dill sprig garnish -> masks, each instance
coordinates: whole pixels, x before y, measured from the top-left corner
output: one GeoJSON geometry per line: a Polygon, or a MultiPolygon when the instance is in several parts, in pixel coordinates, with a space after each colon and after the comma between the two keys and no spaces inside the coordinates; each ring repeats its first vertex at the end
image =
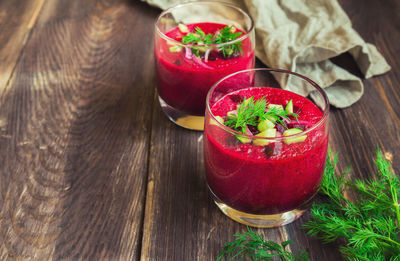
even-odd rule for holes
{"type": "MultiPolygon", "coordinates": [[[[199,27],[195,27],[193,32],[187,34],[182,37],[182,43],[189,44],[206,45],[227,43],[236,39],[243,33],[241,32],[235,32],[235,28],[231,26],[226,26],[213,34],[209,33],[207,34],[199,27]]],[[[222,53],[224,57],[228,57],[234,54],[242,54],[242,42],[241,41],[229,44],[220,46],[219,49],[222,53]]],[[[205,52],[208,48],[201,46],[197,47],[192,47],[192,53],[196,55],[196,56],[200,56],[200,52],[205,52]]]]}
{"type": "Polygon", "coordinates": [[[225,117],[224,124],[232,129],[239,131],[245,134],[249,134],[246,131],[248,125],[257,126],[260,121],[267,119],[275,123],[278,123],[286,126],[284,119],[290,120],[289,116],[292,116],[297,119],[298,115],[295,113],[290,113],[285,110],[278,107],[272,107],[266,110],[269,103],[267,102],[265,96],[255,101],[253,96],[241,103],[237,110],[237,115],[229,115],[225,117]]]}
{"type": "MultiPolygon", "coordinates": [[[[220,32],[216,37],[215,42],[218,43],[224,43],[232,41],[238,38],[242,33],[240,32],[232,32],[233,27],[231,26],[226,26],[220,30],[220,32]]],[[[219,49],[222,51],[223,55],[227,57],[233,54],[237,54],[242,53],[242,42],[237,42],[235,43],[221,46],[219,49]]]]}
{"type": "Polygon", "coordinates": [[[398,176],[393,172],[390,162],[384,159],[382,152],[378,149],[376,162],[377,170],[376,179],[363,181],[358,179],[354,181],[346,180],[347,171],[335,176],[335,170],[337,162],[337,155],[331,160],[327,160],[324,176],[321,186],[320,192],[328,197],[323,203],[313,205],[310,212],[314,219],[305,224],[304,228],[309,229],[308,234],[315,235],[325,242],[331,242],[337,240],[345,241],[345,244],[339,248],[341,252],[348,260],[400,260],[400,216],[398,196],[400,192],[400,181],[398,176]],[[358,197],[354,202],[346,199],[343,192],[347,190],[352,190],[357,193],[358,197]]]}
{"type": "Polygon", "coordinates": [[[182,42],[185,43],[196,44],[203,45],[207,45],[215,43],[213,34],[209,33],[210,34],[205,34],[205,32],[199,27],[195,27],[194,30],[194,32],[190,33],[187,34],[182,37],[182,42]]]}
{"type": "Polygon", "coordinates": [[[252,125],[256,127],[260,117],[264,117],[265,110],[267,105],[265,98],[260,99],[254,102],[254,97],[250,97],[248,102],[244,102],[238,107],[236,115],[230,115],[226,116],[226,120],[225,120],[224,124],[232,129],[242,132],[247,135],[246,130],[247,125],[252,125]]]}
{"type": "Polygon", "coordinates": [[[242,234],[236,234],[234,242],[229,242],[225,244],[224,248],[219,254],[217,260],[219,261],[223,259],[228,260],[233,259],[242,260],[246,258],[250,258],[253,260],[276,260],[273,258],[278,258],[283,261],[305,261],[309,260],[306,252],[302,251],[300,255],[296,255],[286,249],[288,245],[293,243],[290,241],[285,241],[280,244],[276,243],[272,241],[268,241],[264,240],[262,236],[254,232],[251,228],[247,227],[247,232],[242,234]]]}

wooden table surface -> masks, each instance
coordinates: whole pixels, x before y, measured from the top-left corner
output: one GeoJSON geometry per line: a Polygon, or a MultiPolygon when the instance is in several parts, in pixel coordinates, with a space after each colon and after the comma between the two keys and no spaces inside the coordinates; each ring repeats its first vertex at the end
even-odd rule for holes
{"type": "MultiPolygon", "coordinates": [[[[234,233],[245,232],[246,227],[225,217],[212,201],[206,188],[203,163],[202,133],[186,130],[171,123],[163,114],[156,98],[153,47],[153,22],[160,10],[137,0],[104,1],[86,0],[1,0],[0,6],[0,260],[193,260],[214,260],[226,241],[232,241],[234,233]]],[[[378,145],[385,151],[392,154],[396,171],[400,169],[400,3],[396,0],[357,0],[351,1],[339,0],[355,28],[367,42],[374,43],[393,68],[389,73],[363,81],[365,85],[365,94],[359,102],[345,110],[332,109],[330,116],[330,147],[340,154],[340,170],[352,165],[352,177],[370,177],[374,171],[373,159],[378,145]]],[[[289,239],[294,241],[293,250],[306,249],[312,260],[341,260],[336,244],[324,245],[299,227],[311,218],[308,213],[295,222],[280,228],[255,230],[271,240],[281,241],[289,239]]],[[[334,60],[357,75],[362,76],[349,55],[344,55],[334,60]]]]}

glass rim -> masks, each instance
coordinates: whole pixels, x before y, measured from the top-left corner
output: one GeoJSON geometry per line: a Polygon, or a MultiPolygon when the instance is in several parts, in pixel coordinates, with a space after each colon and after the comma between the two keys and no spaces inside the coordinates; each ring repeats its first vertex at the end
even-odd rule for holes
{"type": "Polygon", "coordinates": [[[324,123],[327,119],[330,110],[330,106],[327,94],[326,93],[323,88],[307,77],[297,73],[288,70],[272,68],[253,68],[239,71],[226,76],[214,84],[210,89],[207,95],[206,100],[206,109],[218,126],[224,130],[232,134],[237,135],[249,138],[253,140],[262,140],[277,141],[281,141],[288,138],[296,137],[304,135],[314,130],[324,123]],[[212,113],[209,102],[210,97],[218,85],[222,82],[229,78],[239,74],[252,71],[265,71],[283,73],[296,76],[308,82],[321,94],[324,99],[325,108],[323,111],[323,115],[319,121],[306,130],[294,135],[285,136],[269,138],[267,137],[258,137],[254,135],[248,135],[241,132],[236,131],[226,126],[215,118],[217,117],[212,113]]]}
{"type": "Polygon", "coordinates": [[[245,11],[241,8],[233,4],[224,2],[206,1],[192,1],[188,2],[177,4],[166,9],[158,15],[155,21],[155,30],[160,36],[162,38],[179,46],[186,47],[218,47],[235,43],[241,41],[245,40],[254,30],[254,21],[252,17],[245,11]],[[250,21],[251,26],[248,31],[244,31],[243,30],[244,34],[234,40],[228,42],[215,44],[206,44],[202,45],[186,43],[186,44],[169,37],[159,30],[158,24],[162,17],[167,13],[174,9],[184,6],[196,4],[218,4],[231,7],[237,10],[246,16],[250,21]]]}

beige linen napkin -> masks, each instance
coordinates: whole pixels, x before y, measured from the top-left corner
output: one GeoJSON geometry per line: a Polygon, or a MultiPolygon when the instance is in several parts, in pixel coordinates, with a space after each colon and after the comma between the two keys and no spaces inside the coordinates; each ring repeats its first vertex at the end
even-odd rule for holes
{"type": "MultiPolygon", "coordinates": [[[[390,70],[390,67],[374,45],[364,42],[360,36],[352,27],[351,22],[336,0],[232,0],[224,2],[231,2],[247,10],[253,18],[256,26],[256,56],[269,67],[287,69],[307,76],[326,90],[331,104],[340,108],[348,107],[362,97],[364,87],[361,79],[328,60],[345,52],[349,52],[366,78],[385,73],[390,70]]],[[[188,1],[182,0],[141,0],[164,9],[179,3],[188,1]]],[[[279,82],[288,89],[298,88],[299,82],[291,83],[291,78],[277,78],[279,82]]],[[[300,86],[301,90],[296,92],[306,95],[312,91],[305,85],[300,86]]]]}

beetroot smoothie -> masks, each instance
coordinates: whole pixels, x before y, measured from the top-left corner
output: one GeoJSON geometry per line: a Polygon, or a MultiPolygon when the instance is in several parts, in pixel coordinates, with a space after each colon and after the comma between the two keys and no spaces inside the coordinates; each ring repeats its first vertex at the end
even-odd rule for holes
{"type": "MultiPolygon", "coordinates": [[[[281,213],[297,208],[312,198],[317,192],[324,171],[328,140],[325,122],[312,130],[306,133],[305,139],[300,142],[287,143],[278,139],[265,146],[256,146],[252,143],[242,143],[232,134],[223,129],[207,114],[206,125],[204,136],[205,164],[208,185],[216,200],[225,204],[234,209],[250,214],[267,215],[281,213]]],[[[234,92],[224,96],[210,108],[214,116],[226,117],[229,112],[236,109],[238,102],[242,102],[244,98],[254,97],[255,101],[263,97],[270,103],[287,105],[291,99],[293,103],[293,112],[298,115],[298,120],[293,119],[286,122],[286,126],[276,126],[277,138],[283,134],[286,128],[296,128],[305,131],[320,121],[324,113],[310,101],[303,97],[285,90],[265,87],[253,87],[234,92]]]]}
{"type": "MultiPolygon", "coordinates": [[[[171,48],[171,43],[161,38],[156,41],[155,53],[159,95],[165,103],[183,113],[193,115],[204,115],[206,95],[211,86],[220,79],[225,76],[237,71],[254,67],[254,48],[250,39],[246,38],[241,41],[242,53],[228,56],[224,56],[216,49],[209,51],[197,56],[192,52],[191,48],[187,47],[178,50],[171,48]]],[[[186,25],[189,32],[194,32],[197,27],[201,28],[206,34],[213,34],[227,26],[223,24],[211,23],[199,23],[186,25]]],[[[184,35],[178,26],[164,35],[174,40],[181,41],[184,35]]],[[[244,33],[237,28],[238,32],[244,33]]]]}

